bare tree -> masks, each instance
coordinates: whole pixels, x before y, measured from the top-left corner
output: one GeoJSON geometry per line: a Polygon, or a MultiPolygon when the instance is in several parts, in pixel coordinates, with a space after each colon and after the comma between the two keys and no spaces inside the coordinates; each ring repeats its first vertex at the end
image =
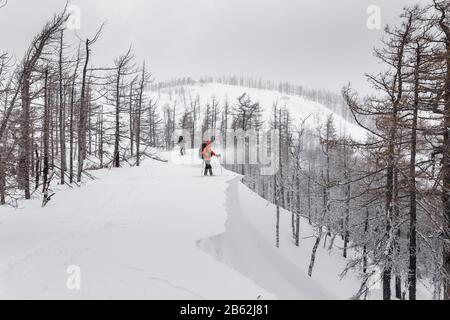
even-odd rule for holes
{"type": "Polygon", "coordinates": [[[32,150],[30,114],[31,110],[31,96],[30,92],[31,76],[35,69],[39,59],[44,50],[45,46],[49,44],[61,30],[68,17],[65,11],[62,13],[54,16],[52,20],[46,24],[40,33],[35,37],[22,62],[21,96],[22,104],[22,111],[20,123],[21,129],[21,133],[20,146],[21,148],[19,160],[19,170],[18,175],[21,188],[24,190],[26,199],[30,199],[31,195],[30,190],[30,158],[32,150]]]}
{"type": "Polygon", "coordinates": [[[111,81],[114,85],[114,91],[115,125],[114,141],[113,162],[114,167],[119,168],[121,160],[120,157],[121,124],[120,122],[121,105],[124,88],[124,77],[125,77],[133,73],[132,69],[135,67],[132,64],[134,57],[131,51],[131,47],[125,54],[124,54],[115,59],[115,69],[112,75],[112,81],[111,81]]]}
{"type": "Polygon", "coordinates": [[[80,46],[78,46],[74,72],[71,78],[70,100],[69,132],[69,175],[70,183],[73,183],[74,177],[74,115],[75,111],[74,109],[75,105],[76,83],[77,76],[80,63],[80,46]]]}
{"type": "Polygon", "coordinates": [[[450,4],[446,1],[441,1],[433,0],[435,7],[438,12],[439,16],[437,19],[437,23],[443,34],[442,40],[445,46],[443,54],[443,59],[445,62],[445,68],[443,98],[443,135],[442,150],[443,154],[442,161],[442,197],[443,209],[444,227],[443,225],[444,235],[443,266],[445,275],[444,286],[444,299],[450,300],[450,28],[449,24],[450,10],[450,4]]]}
{"type": "Polygon", "coordinates": [[[136,127],[136,166],[140,166],[141,151],[140,146],[141,148],[141,122],[144,100],[144,92],[150,80],[151,75],[146,69],[146,65],[144,61],[142,68],[140,81],[138,90],[137,113],[137,117],[135,125],[136,127]]]}
{"type": "Polygon", "coordinates": [[[61,29],[60,34],[59,62],[58,64],[59,70],[59,127],[60,149],[61,152],[60,157],[60,183],[63,185],[65,182],[65,173],[67,165],[66,158],[66,144],[65,129],[66,125],[65,120],[66,120],[65,105],[64,81],[63,74],[63,58],[64,36],[64,31],[61,29]]]}
{"type": "Polygon", "coordinates": [[[81,182],[84,163],[86,156],[86,130],[87,108],[87,104],[88,104],[86,92],[88,67],[91,51],[91,46],[96,43],[99,39],[103,30],[104,24],[103,23],[91,41],[88,37],[85,41],[85,54],[84,65],[82,74],[81,91],[80,106],[79,110],[78,133],[78,164],[77,181],[81,182]]]}
{"type": "Polygon", "coordinates": [[[49,75],[48,69],[46,69],[45,72],[44,95],[44,102],[43,129],[43,193],[47,185],[49,172],[49,156],[50,158],[49,149],[49,132],[50,128],[49,95],[49,85],[48,81],[49,75]]]}

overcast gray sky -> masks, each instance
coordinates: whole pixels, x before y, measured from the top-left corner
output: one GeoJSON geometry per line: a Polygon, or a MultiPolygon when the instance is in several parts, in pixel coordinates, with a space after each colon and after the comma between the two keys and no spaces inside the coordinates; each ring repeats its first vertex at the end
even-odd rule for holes
{"type": "MultiPolygon", "coordinates": [[[[372,48],[377,45],[382,34],[382,30],[369,30],[365,24],[369,16],[366,11],[371,4],[381,7],[381,21],[383,25],[396,23],[403,6],[427,1],[425,0],[180,0],[73,0],[69,2],[81,8],[81,29],[77,32],[82,37],[90,37],[104,20],[107,24],[102,39],[93,50],[93,62],[98,65],[112,64],[113,58],[132,45],[137,58],[147,60],[156,81],[186,76],[198,77],[204,75],[247,75],[272,80],[288,81],[314,88],[321,88],[337,91],[350,80],[357,89],[368,91],[362,74],[377,70],[377,62],[372,53],[372,48]]],[[[61,0],[9,0],[8,6],[0,10],[0,51],[8,51],[21,57],[29,41],[50,16],[63,8],[65,2],[61,0]]]]}

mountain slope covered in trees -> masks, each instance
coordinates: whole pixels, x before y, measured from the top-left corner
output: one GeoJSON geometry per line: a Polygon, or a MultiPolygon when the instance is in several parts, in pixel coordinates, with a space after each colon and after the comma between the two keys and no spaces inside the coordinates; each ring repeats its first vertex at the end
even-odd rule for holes
{"type": "Polygon", "coordinates": [[[201,121],[209,121],[208,127],[220,127],[223,115],[224,109],[228,107],[229,118],[232,119],[234,110],[240,96],[247,94],[251,100],[260,104],[262,109],[261,121],[269,123],[273,115],[273,105],[276,104],[289,112],[293,122],[300,122],[307,119],[305,125],[312,130],[326,122],[327,116],[333,115],[336,127],[341,136],[347,135],[362,140],[366,137],[367,131],[355,124],[352,117],[348,112],[348,107],[340,100],[323,104],[313,100],[312,96],[287,93],[273,89],[250,87],[245,85],[231,85],[226,83],[199,81],[185,81],[179,80],[161,85],[152,85],[149,95],[160,107],[160,112],[169,118],[175,114],[176,127],[179,127],[187,113],[191,112],[191,106],[198,104],[199,121],[198,125],[203,127],[207,125],[201,121]]]}

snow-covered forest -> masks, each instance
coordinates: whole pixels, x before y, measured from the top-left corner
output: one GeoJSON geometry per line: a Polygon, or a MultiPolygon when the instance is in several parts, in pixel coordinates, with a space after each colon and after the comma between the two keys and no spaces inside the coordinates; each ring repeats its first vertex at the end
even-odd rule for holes
{"type": "MultiPolygon", "coordinates": [[[[399,11],[400,23],[385,28],[382,44],[373,51],[380,70],[365,76],[372,90],[368,95],[359,94],[342,74],[342,93],[248,76],[201,77],[158,80],[152,73],[152,63],[138,59],[132,46],[99,66],[93,60],[109,24],[99,24],[95,32],[84,38],[73,36],[66,26],[71,17],[68,8],[54,14],[34,35],[26,51],[17,56],[11,53],[14,48],[0,48],[0,298],[39,298],[238,299],[349,299],[450,300],[450,3],[446,0],[430,0],[399,11]],[[82,289],[72,290],[66,282],[68,266],[78,266],[83,274],[82,289]],[[205,156],[203,142],[212,139],[214,177],[203,177],[205,156]]],[[[0,17],[6,3],[0,0],[0,17]]]]}

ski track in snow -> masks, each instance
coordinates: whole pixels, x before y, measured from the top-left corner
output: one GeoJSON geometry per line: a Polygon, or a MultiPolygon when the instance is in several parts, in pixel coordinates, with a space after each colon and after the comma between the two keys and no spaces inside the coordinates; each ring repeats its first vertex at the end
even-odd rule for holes
{"type": "MultiPolygon", "coordinates": [[[[163,282],[167,284],[171,287],[176,290],[181,290],[186,292],[196,297],[201,300],[205,300],[207,299],[203,297],[190,290],[187,288],[177,286],[170,282],[169,280],[156,277],[152,276],[147,276],[147,278],[151,278],[150,279],[163,282]]],[[[126,266],[130,269],[142,272],[144,272],[148,273],[148,271],[134,267],[126,266]]]]}
{"type": "MultiPolygon", "coordinates": [[[[0,208],[0,299],[258,299],[344,299],[348,298],[358,289],[359,281],[354,277],[341,282],[337,276],[346,262],[339,257],[319,250],[313,278],[306,276],[313,239],[302,241],[301,249],[295,247],[289,234],[290,215],[282,211],[281,249],[275,249],[275,212],[273,207],[241,184],[239,175],[223,170],[222,176],[200,177],[201,162],[197,159],[195,150],[191,152],[182,159],[174,153],[166,153],[169,163],[145,161],[141,167],[97,171],[98,180],[90,182],[78,189],[58,191],[46,209],[41,209],[39,200],[23,202],[24,209],[0,208]],[[66,270],[71,264],[81,267],[81,290],[70,291],[66,286],[67,277],[66,270]]],[[[311,235],[311,228],[302,220],[302,237],[311,235]]],[[[215,174],[222,173],[216,162],[215,174]]]]}

